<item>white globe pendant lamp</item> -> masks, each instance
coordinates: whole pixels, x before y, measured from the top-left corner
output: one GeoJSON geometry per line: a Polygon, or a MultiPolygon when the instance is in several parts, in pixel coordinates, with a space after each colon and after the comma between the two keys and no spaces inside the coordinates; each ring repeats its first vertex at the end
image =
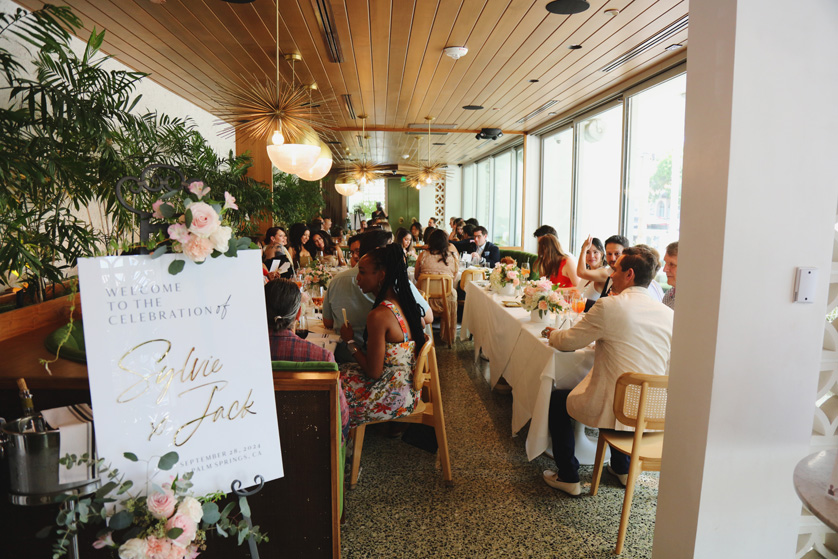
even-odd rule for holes
{"type": "Polygon", "coordinates": [[[296,173],[301,179],[309,181],[316,181],[322,179],[331,169],[333,161],[330,147],[324,142],[320,141],[318,158],[313,166],[303,171],[296,173]]]}
{"type": "Polygon", "coordinates": [[[354,183],[336,183],[335,188],[338,193],[346,197],[354,195],[358,190],[358,185],[354,183]]]}

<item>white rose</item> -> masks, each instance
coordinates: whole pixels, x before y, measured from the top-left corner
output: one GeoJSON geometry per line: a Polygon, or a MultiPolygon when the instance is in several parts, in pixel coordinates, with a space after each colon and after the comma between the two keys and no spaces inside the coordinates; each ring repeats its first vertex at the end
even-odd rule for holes
{"type": "Polygon", "coordinates": [[[214,244],[214,249],[222,253],[226,253],[228,249],[230,240],[232,235],[232,231],[230,227],[226,226],[219,226],[209,237],[209,241],[214,244]]]}
{"type": "Polygon", "coordinates": [[[147,542],[143,539],[132,538],[119,547],[118,551],[120,559],[146,559],[147,555],[147,542]]]}
{"type": "Polygon", "coordinates": [[[192,497],[186,496],[178,507],[178,513],[188,516],[193,521],[197,523],[201,521],[203,514],[202,506],[198,500],[192,497]]]}

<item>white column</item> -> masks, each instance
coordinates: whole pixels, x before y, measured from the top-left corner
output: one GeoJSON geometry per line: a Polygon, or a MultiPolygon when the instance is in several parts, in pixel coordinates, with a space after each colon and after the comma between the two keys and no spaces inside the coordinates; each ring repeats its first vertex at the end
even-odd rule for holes
{"type": "Polygon", "coordinates": [[[794,554],[801,505],[792,487],[792,468],[808,451],[820,357],[838,189],[835,158],[838,153],[838,63],[838,5],[832,0],[815,0],[801,4],[769,0],[706,0],[691,3],[687,87],[686,134],[678,282],[667,425],[653,555],[654,559],[705,558],[791,558],[794,554]],[[794,275],[797,266],[816,266],[820,270],[815,304],[791,303],[794,275]]]}
{"type": "Polygon", "coordinates": [[[534,253],[538,252],[536,240],[531,234],[540,226],[539,217],[541,190],[541,140],[539,136],[525,135],[524,170],[524,206],[522,210],[523,220],[523,231],[522,242],[523,250],[534,253]]]}

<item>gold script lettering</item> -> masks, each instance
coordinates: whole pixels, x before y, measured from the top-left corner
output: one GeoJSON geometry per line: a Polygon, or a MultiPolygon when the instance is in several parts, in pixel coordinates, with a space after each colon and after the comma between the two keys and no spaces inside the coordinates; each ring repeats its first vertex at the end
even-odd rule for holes
{"type": "Polygon", "coordinates": [[[167,356],[171,348],[171,342],[161,339],[157,339],[144,342],[136,346],[124,354],[120,359],[117,366],[135,377],[137,381],[117,396],[117,403],[124,403],[129,402],[143,395],[148,389],[148,380],[151,375],[147,374],[143,375],[128,368],[124,362],[132,353],[147,345],[159,343],[164,344],[165,348],[161,355],[156,361],[159,363],[167,356]]]}
{"type": "Polygon", "coordinates": [[[205,384],[191,388],[179,394],[179,398],[190,392],[205,388],[212,388],[206,406],[200,416],[185,423],[178,429],[174,436],[174,444],[179,447],[188,442],[201,426],[204,420],[211,417],[213,423],[221,419],[235,420],[243,418],[250,414],[257,413],[250,409],[254,403],[251,399],[252,388],[247,395],[243,404],[236,399],[226,408],[222,405],[218,405],[212,411],[213,401],[216,393],[227,387],[227,381],[220,381],[205,384]],[[182,431],[185,437],[180,439],[182,431]]]}

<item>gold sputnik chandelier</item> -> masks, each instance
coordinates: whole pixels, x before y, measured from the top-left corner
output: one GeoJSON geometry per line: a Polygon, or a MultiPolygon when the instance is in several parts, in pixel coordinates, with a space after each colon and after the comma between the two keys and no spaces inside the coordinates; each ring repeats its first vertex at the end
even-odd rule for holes
{"type": "Polygon", "coordinates": [[[427,115],[425,119],[428,123],[428,144],[427,159],[424,165],[420,164],[410,165],[405,175],[408,186],[412,186],[418,190],[424,186],[444,181],[447,173],[446,166],[441,163],[432,163],[430,155],[431,141],[431,123],[435,118],[427,115]]]}
{"type": "MultiPolygon", "coordinates": [[[[296,84],[294,63],[302,59],[298,53],[286,54],[282,57],[292,65],[292,80],[290,85],[281,85],[279,67],[280,58],[279,37],[279,0],[277,0],[276,25],[276,79],[275,84],[256,82],[244,87],[222,87],[223,106],[229,107],[219,112],[219,116],[232,125],[231,131],[258,141],[270,139],[271,143],[267,146],[268,155],[274,166],[287,173],[296,174],[306,180],[318,180],[327,174],[331,168],[332,158],[331,148],[321,140],[319,135],[330,130],[330,124],[321,114],[313,115],[311,93],[316,85],[296,84]]],[[[324,97],[321,102],[330,101],[324,97]]]]}
{"type": "Polygon", "coordinates": [[[376,164],[368,160],[366,151],[367,139],[365,131],[365,124],[366,114],[358,115],[358,118],[362,120],[362,155],[360,160],[352,162],[342,166],[339,170],[339,177],[336,185],[344,185],[353,182],[357,183],[361,189],[368,183],[376,179],[378,174],[387,171],[387,166],[376,164]]]}

